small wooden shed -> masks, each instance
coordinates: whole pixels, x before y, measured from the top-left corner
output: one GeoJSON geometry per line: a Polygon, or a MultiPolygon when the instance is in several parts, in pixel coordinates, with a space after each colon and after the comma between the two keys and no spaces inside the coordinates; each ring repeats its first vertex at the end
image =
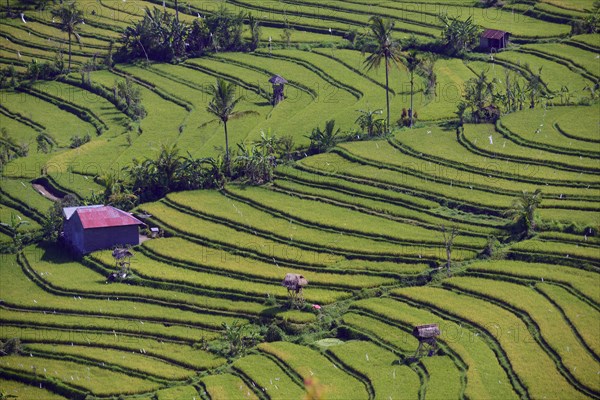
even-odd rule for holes
{"type": "Polygon", "coordinates": [[[291,307],[296,307],[301,308],[304,303],[304,299],[302,290],[308,283],[307,279],[303,275],[292,273],[287,273],[282,283],[282,286],[286,287],[288,291],[288,295],[290,302],[291,307]]]}
{"type": "Polygon", "coordinates": [[[304,286],[308,285],[307,279],[302,275],[291,273],[287,273],[282,283],[282,286],[286,287],[289,291],[293,291],[297,293],[301,292],[304,286]]]}
{"type": "Polygon", "coordinates": [[[430,356],[434,355],[437,351],[438,347],[437,342],[437,338],[441,333],[438,324],[429,324],[417,326],[413,329],[412,333],[415,338],[420,342],[415,354],[415,357],[419,357],[426,352],[430,356]]]}
{"type": "Polygon", "coordinates": [[[139,226],[145,224],[130,214],[111,206],[97,205],[92,206],[68,207],[63,209],[63,233],[65,242],[77,253],[82,255],[98,250],[114,248],[116,246],[139,245],[139,226]]]}
{"type": "Polygon", "coordinates": [[[480,35],[480,46],[479,46],[482,51],[497,51],[503,49],[507,46],[509,41],[510,33],[504,31],[491,29],[487,29],[480,35]]]}
{"type": "Polygon", "coordinates": [[[440,330],[437,324],[430,324],[417,326],[413,329],[412,333],[419,341],[427,339],[434,338],[440,335],[440,330]]]}
{"type": "Polygon", "coordinates": [[[269,80],[273,87],[273,91],[272,104],[274,106],[280,102],[284,100],[285,96],[284,95],[284,85],[289,82],[278,74],[272,76],[269,80]]]}

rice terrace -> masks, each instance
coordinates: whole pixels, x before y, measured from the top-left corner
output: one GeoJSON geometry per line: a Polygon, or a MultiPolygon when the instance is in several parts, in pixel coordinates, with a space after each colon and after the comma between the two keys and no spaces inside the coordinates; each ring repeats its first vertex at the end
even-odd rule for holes
{"type": "Polygon", "coordinates": [[[600,0],[0,0],[0,399],[259,400],[600,399],[600,0]]]}

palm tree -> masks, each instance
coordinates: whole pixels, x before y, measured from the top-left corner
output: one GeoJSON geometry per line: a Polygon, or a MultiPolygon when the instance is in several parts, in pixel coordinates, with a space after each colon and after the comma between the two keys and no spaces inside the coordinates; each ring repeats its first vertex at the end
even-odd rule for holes
{"type": "Polygon", "coordinates": [[[335,120],[330,120],[326,122],[325,129],[323,130],[319,127],[314,128],[310,136],[306,136],[311,140],[310,149],[318,153],[327,151],[334,146],[338,142],[341,129],[335,129],[335,120]]]}
{"type": "Polygon", "coordinates": [[[218,120],[223,123],[225,136],[225,164],[227,176],[230,176],[230,159],[229,144],[227,124],[229,120],[252,114],[258,114],[254,111],[234,111],[236,106],[243,98],[243,96],[235,98],[236,85],[228,82],[222,78],[218,78],[216,84],[213,86],[209,87],[209,91],[213,98],[208,105],[207,111],[217,117],[218,120]]]}
{"type": "Polygon", "coordinates": [[[405,59],[405,63],[408,70],[410,74],[410,128],[413,128],[414,118],[413,96],[414,92],[414,72],[419,68],[421,64],[421,60],[418,58],[414,52],[409,52],[405,59]]]}
{"type": "Polygon", "coordinates": [[[445,251],[446,249],[447,262],[446,266],[447,270],[447,274],[450,275],[452,260],[451,255],[454,242],[455,239],[459,234],[458,228],[455,226],[451,226],[448,230],[445,225],[442,225],[441,228],[444,243],[445,251]]]}
{"type": "Polygon", "coordinates": [[[23,234],[20,230],[21,226],[28,224],[30,223],[24,220],[18,215],[14,213],[11,213],[10,223],[0,223],[8,232],[13,241],[14,249],[16,253],[21,253],[23,246],[23,234]]]}
{"type": "Polygon", "coordinates": [[[384,120],[376,117],[384,112],[380,109],[376,110],[357,110],[361,113],[355,122],[364,131],[362,132],[366,131],[368,136],[372,137],[375,132],[379,133],[383,125],[384,120]]]}
{"type": "Polygon", "coordinates": [[[537,74],[536,73],[532,73],[527,86],[526,90],[529,94],[530,102],[530,108],[534,108],[537,99],[544,90],[544,85],[541,78],[542,67],[540,67],[537,74]]]}
{"type": "Polygon", "coordinates": [[[513,200],[511,207],[507,210],[505,214],[513,219],[513,223],[516,228],[526,235],[526,237],[531,236],[536,227],[535,214],[537,207],[541,204],[542,198],[542,193],[541,189],[538,189],[532,193],[524,191],[513,200]]]}
{"type": "Polygon", "coordinates": [[[248,15],[248,24],[251,36],[251,42],[250,47],[254,52],[258,46],[260,41],[261,31],[260,21],[253,16],[251,12],[248,15]]]}
{"type": "Polygon", "coordinates": [[[380,67],[382,61],[385,61],[386,81],[386,106],[387,110],[386,129],[389,133],[390,121],[389,83],[389,68],[392,63],[398,67],[401,57],[400,53],[401,47],[399,43],[392,38],[392,31],[395,24],[391,19],[383,19],[379,16],[371,16],[370,21],[371,38],[375,40],[376,45],[371,54],[365,59],[364,63],[368,71],[369,70],[380,67]]]}
{"type": "Polygon", "coordinates": [[[68,51],[69,55],[68,64],[68,72],[71,72],[71,62],[72,54],[71,50],[72,44],[72,36],[74,36],[79,44],[81,43],[81,38],[77,31],[77,27],[83,20],[83,12],[77,8],[74,2],[73,2],[52,11],[53,16],[60,19],[59,25],[60,29],[68,34],[68,51]]]}
{"type": "Polygon", "coordinates": [[[445,43],[452,55],[460,55],[473,48],[477,45],[480,29],[474,22],[471,16],[463,21],[454,18],[450,18],[445,14],[437,16],[443,25],[442,36],[444,37],[445,43]]]}

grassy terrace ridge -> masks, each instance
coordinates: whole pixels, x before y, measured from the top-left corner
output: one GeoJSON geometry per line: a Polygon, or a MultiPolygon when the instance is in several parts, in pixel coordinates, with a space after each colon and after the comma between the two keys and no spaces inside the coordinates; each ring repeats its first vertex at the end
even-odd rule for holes
{"type": "Polygon", "coordinates": [[[450,291],[437,288],[419,288],[418,292],[411,288],[395,290],[393,293],[403,298],[436,308],[443,312],[447,312],[461,319],[471,321],[479,328],[489,332],[496,337],[513,370],[522,380],[528,394],[532,396],[547,395],[575,398],[586,398],[587,396],[575,389],[559,371],[551,358],[540,346],[535,343],[524,322],[515,315],[497,306],[470,296],[459,295],[450,291]],[[544,376],[551,376],[554,384],[550,387],[542,384],[537,375],[543,370],[544,376]],[[539,368],[533,369],[528,368],[534,359],[539,368]],[[514,335],[518,335],[521,340],[514,341],[514,335]],[[494,314],[494,318],[490,319],[490,314],[494,314]]]}
{"type": "MultiPolygon", "coordinates": [[[[391,144],[401,151],[405,151],[444,165],[452,165],[456,168],[464,168],[465,172],[473,174],[477,173],[491,177],[503,177],[518,181],[538,183],[557,185],[579,185],[584,186],[586,182],[597,184],[597,180],[594,174],[582,174],[555,169],[550,166],[535,165],[525,162],[499,161],[492,157],[475,154],[459,143],[453,130],[445,130],[439,127],[420,128],[413,133],[406,131],[396,134],[391,144]]],[[[551,115],[555,115],[560,111],[564,114],[569,115],[582,110],[578,108],[565,108],[554,109],[551,115]]],[[[569,123],[571,127],[573,123],[570,119],[561,116],[555,116],[557,124],[569,123]]],[[[528,114],[543,114],[542,110],[531,110],[528,114]]],[[[513,118],[518,122],[526,122],[521,119],[513,118]]],[[[573,131],[582,132],[579,126],[573,131]]],[[[553,128],[550,122],[549,130],[553,128]]],[[[590,138],[594,136],[590,131],[590,138]]],[[[499,143],[504,146],[504,141],[499,143]]],[[[589,112],[582,115],[589,115],[589,112]]],[[[600,135],[596,135],[599,139],[600,135]]]]}
{"type": "Polygon", "coordinates": [[[192,346],[169,342],[162,339],[149,339],[144,337],[123,335],[124,334],[90,332],[70,330],[71,331],[48,329],[37,327],[21,327],[8,325],[6,330],[1,335],[2,339],[18,338],[24,343],[38,343],[42,341],[49,344],[59,344],[89,346],[93,344],[102,349],[113,349],[146,354],[158,359],[190,369],[197,370],[206,370],[221,366],[225,363],[225,359],[216,357],[207,353],[195,351],[192,346]]]}
{"type": "Polygon", "coordinates": [[[597,304],[600,304],[600,294],[597,289],[597,281],[598,277],[597,273],[566,266],[538,263],[530,263],[519,261],[506,261],[477,262],[473,263],[468,266],[467,271],[480,272],[492,275],[496,274],[523,278],[538,281],[544,280],[564,284],[575,289],[590,299],[597,304]]]}
{"type": "Polygon", "coordinates": [[[211,399],[213,398],[220,399],[218,398],[238,400],[254,400],[258,399],[257,395],[237,376],[230,374],[219,374],[217,375],[212,375],[201,378],[201,382],[205,389],[205,393],[209,395],[211,399]]]}
{"type": "Polygon", "coordinates": [[[291,369],[303,379],[307,379],[312,376],[316,377],[323,386],[323,390],[326,395],[332,398],[342,398],[365,397],[367,390],[360,381],[344,372],[320,353],[312,349],[286,342],[276,342],[272,343],[264,343],[258,346],[260,350],[275,357],[291,369]]]}
{"type": "Polygon", "coordinates": [[[597,359],[600,355],[600,342],[598,332],[600,328],[594,323],[592,319],[595,313],[595,309],[574,296],[565,289],[552,284],[542,283],[538,283],[535,288],[545,295],[555,306],[561,310],[565,318],[573,327],[582,342],[597,359]]]}
{"type": "MultiPolygon", "coordinates": [[[[350,159],[356,158],[357,163],[363,161],[369,165],[373,165],[411,175],[435,182],[451,183],[456,186],[474,188],[487,192],[503,194],[515,194],[510,188],[514,185],[512,180],[505,179],[496,177],[492,179],[487,175],[457,169],[447,166],[441,166],[431,162],[425,162],[416,157],[401,153],[387,142],[374,142],[368,146],[357,143],[340,144],[340,148],[349,154],[350,159]],[[372,146],[376,147],[377,151],[373,151],[372,146]]],[[[576,198],[582,194],[581,190],[576,188],[548,186],[545,190],[550,196],[562,193],[567,196],[576,198]]],[[[542,182],[535,184],[521,184],[522,190],[534,191],[542,182]]],[[[346,155],[342,152],[342,156],[346,155]]]]}
{"type": "MultiPolygon", "coordinates": [[[[391,240],[406,241],[405,232],[409,232],[411,239],[426,242],[438,243],[438,240],[432,240],[431,236],[438,235],[437,229],[434,231],[403,222],[394,221],[378,216],[365,215],[361,213],[357,213],[344,207],[324,203],[317,200],[303,199],[284,193],[269,191],[263,188],[228,186],[226,192],[242,202],[254,204],[267,210],[272,210],[287,219],[293,220],[301,224],[305,223],[318,228],[331,229],[341,232],[376,238],[387,238],[391,240]]],[[[483,243],[473,238],[468,238],[463,241],[457,241],[457,245],[477,247],[483,243]]]]}
{"type": "MultiPolygon", "coordinates": [[[[194,268],[186,268],[176,267],[141,255],[140,259],[133,262],[131,268],[142,276],[150,276],[157,281],[172,281],[190,285],[203,286],[216,290],[227,291],[235,290],[264,298],[267,295],[285,298],[285,290],[282,286],[273,288],[273,284],[253,282],[252,287],[248,287],[246,279],[233,279],[221,276],[217,273],[193,272],[194,268]],[[146,264],[138,269],[138,262],[146,264]],[[148,271],[154,267],[155,272],[148,271]]],[[[224,270],[234,274],[239,271],[243,278],[250,274],[244,272],[247,268],[253,271],[253,275],[258,279],[267,281],[271,280],[278,281],[281,277],[281,271],[267,272],[272,269],[272,265],[249,259],[238,257],[232,254],[226,255],[220,252],[207,249],[191,243],[188,247],[195,249],[197,254],[209,254],[209,256],[204,256],[195,263],[199,270],[224,270]],[[228,257],[230,262],[218,262],[228,257]]],[[[333,281],[338,283],[337,287],[344,287],[343,277],[330,273],[321,274],[299,270],[302,273],[309,277],[314,284],[323,286],[334,285],[333,281]]],[[[346,287],[357,288],[389,284],[394,282],[389,278],[363,277],[366,281],[361,284],[352,282],[347,278],[346,287]]],[[[165,252],[165,247],[179,243],[172,240],[165,245],[155,247],[156,254],[168,256],[165,252]]],[[[185,257],[185,243],[178,250],[178,259],[188,263],[194,258],[185,257]]],[[[112,258],[106,251],[100,257],[106,262],[112,258]]]]}
{"type": "Polygon", "coordinates": [[[480,297],[484,299],[492,299],[500,305],[507,305],[509,309],[514,309],[527,314],[534,326],[539,332],[539,340],[549,346],[550,351],[554,351],[561,363],[561,368],[569,373],[583,388],[591,393],[597,392],[600,385],[597,378],[597,370],[598,362],[596,356],[589,353],[585,347],[580,343],[578,338],[565,319],[554,316],[559,310],[540,294],[534,293],[529,288],[511,283],[505,282],[494,282],[493,286],[489,280],[465,277],[456,277],[446,281],[445,285],[480,297]],[[510,296],[505,295],[510,292],[510,296]]]}
{"type": "Polygon", "coordinates": [[[4,324],[15,326],[31,324],[32,316],[35,316],[35,325],[41,329],[48,328],[65,329],[76,329],[80,328],[95,331],[117,332],[119,334],[158,337],[185,342],[192,344],[207,339],[212,339],[218,336],[217,332],[181,325],[173,324],[169,326],[142,319],[138,320],[128,320],[116,317],[108,317],[88,316],[77,314],[76,310],[70,313],[53,313],[41,311],[36,312],[26,308],[18,309],[12,307],[3,309],[0,319],[4,324]]]}
{"type": "Polygon", "coordinates": [[[367,377],[373,389],[376,398],[388,398],[397,393],[406,393],[413,397],[417,395],[420,387],[419,376],[407,366],[397,366],[393,364],[397,358],[393,353],[378,346],[372,342],[358,341],[351,341],[340,345],[331,347],[327,350],[332,355],[349,369],[363,376],[367,377]]]}
{"type": "MultiPolygon", "coordinates": [[[[222,321],[233,321],[232,317],[201,315],[192,311],[184,310],[181,305],[156,302],[140,297],[132,296],[130,297],[121,293],[114,294],[108,293],[93,293],[89,294],[82,290],[75,290],[75,285],[60,272],[61,267],[53,268],[52,264],[36,263],[37,269],[37,275],[49,280],[58,293],[46,291],[47,287],[40,287],[30,280],[34,276],[23,274],[27,269],[11,260],[2,267],[3,276],[10,276],[13,280],[14,286],[9,288],[7,284],[2,286],[3,291],[11,300],[4,300],[4,304],[11,306],[23,307],[50,312],[76,312],[82,314],[111,316],[137,319],[142,313],[145,320],[177,323],[212,328],[218,327],[222,321]],[[62,288],[51,280],[51,276],[56,276],[63,281],[67,280],[71,282],[72,287],[62,288]]],[[[102,277],[102,285],[106,287],[104,277],[102,277]]]]}
{"type": "Polygon", "coordinates": [[[503,366],[498,360],[497,349],[490,348],[490,344],[483,334],[461,324],[434,314],[427,310],[423,310],[405,303],[390,299],[367,299],[355,303],[354,307],[359,310],[375,316],[386,324],[395,323],[405,328],[391,337],[399,336],[411,349],[408,355],[412,355],[415,348],[414,337],[407,331],[414,325],[422,324],[424,320],[439,324],[442,330],[441,341],[459,358],[454,362],[462,362],[466,367],[466,387],[462,388],[465,394],[471,396],[481,396],[485,397],[499,395],[503,398],[514,398],[518,397],[512,385],[511,380],[504,370],[509,367],[505,362],[503,366]]]}
{"type": "Polygon", "coordinates": [[[49,378],[55,379],[68,387],[78,390],[88,390],[106,396],[118,393],[137,394],[152,391],[159,388],[160,384],[94,366],[83,366],[75,362],[49,359],[38,357],[7,356],[0,359],[0,369],[7,371],[12,371],[27,374],[33,382],[44,381],[49,378]]]}
{"type": "Polygon", "coordinates": [[[28,385],[23,383],[11,380],[5,379],[0,379],[0,385],[2,389],[7,396],[16,396],[17,398],[20,396],[24,398],[32,398],[48,400],[63,400],[67,399],[67,397],[59,395],[50,391],[46,389],[28,385]]]}
{"type": "Polygon", "coordinates": [[[300,398],[305,392],[299,383],[294,380],[272,359],[265,355],[253,354],[236,361],[233,365],[234,369],[245,376],[261,390],[268,393],[270,399],[279,399],[284,400],[290,398],[300,398]]]}
{"type": "Polygon", "coordinates": [[[569,262],[569,258],[573,258],[585,262],[587,262],[596,267],[600,264],[600,255],[597,247],[581,246],[577,244],[565,243],[549,242],[541,240],[530,240],[526,241],[520,242],[511,247],[512,250],[519,254],[529,253],[535,256],[545,257],[544,256],[554,257],[567,260],[564,262],[569,262]]]}
{"type": "MultiPolygon", "coordinates": [[[[236,229],[225,226],[226,219],[220,219],[216,222],[190,215],[188,210],[184,215],[179,211],[162,203],[144,204],[142,209],[149,212],[161,223],[179,232],[192,237],[206,240],[206,234],[203,226],[211,228],[211,241],[220,245],[228,245],[238,250],[255,253],[266,257],[270,260],[276,256],[280,259],[292,261],[289,251],[298,251],[301,257],[305,257],[302,250],[293,249],[306,249],[314,251],[320,251],[325,258],[316,258],[320,264],[324,260],[331,260],[329,254],[344,254],[353,258],[362,257],[379,261],[406,257],[410,260],[433,259],[440,258],[440,248],[421,245],[406,244],[401,246],[394,243],[362,237],[358,237],[314,229],[297,224],[290,225],[289,221],[284,219],[268,221],[263,218],[258,218],[259,224],[270,223],[270,229],[274,228],[274,223],[281,222],[286,230],[285,237],[275,237],[271,240],[259,236],[260,231],[252,229],[247,233],[241,230],[247,223],[247,219],[243,219],[244,224],[236,224],[236,229]],[[189,220],[194,222],[190,227],[189,220]],[[273,256],[273,250],[278,252],[273,256]],[[181,218],[179,222],[174,218],[181,218]],[[285,246],[290,244],[289,250],[285,246]],[[169,224],[164,223],[169,220],[169,224]]],[[[475,252],[467,250],[458,249],[457,257],[466,258],[474,256],[475,252]]],[[[267,214],[260,210],[248,207],[246,217],[252,213],[259,216],[267,214]]],[[[238,218],[239,214],[234,210],[225,212],[229,218],[238,218]]],[[[200,192],[196,195],[207,196],[210,192],[200,192]]],[[[220,209],[212,209],[211,212],[217,213],[220,209]]],[[[241,203],[237,205],[238,210],[242,207],[241,203]]],[[[308,254],[310,260],[315,258],[308,254]]],[[[198,207],[198,202],[193,204],[198,207]]]]}
{"type": "MultiPolygon", "coordinates": [[[[411,209],[379,200],[374,200],[342,193],[335,190],[324,189],[312,187],[291,181],[282,179],[278,179],[274,184],[274,188],[278,191],[302,198],[311,199],[318,199],[319,201],[356,209],[364,213],[383,216],[390,219],[402,222],[406,221],[412,224],[428,227],[437,227],[443,224],[447,223],[447,219],[433,215],[428,215],[419,210],[411,210],[411,209]]],[[[455,223],[456,226],[465,231],[474,231],[478,233],[484,233],[491,234],[499,232],[496,229],[463,223],[455,223]]]]}
{"type": "MultiPolygon", "coordinates": [[[[294,269],[313,279],[314,283],[323,288],[315,291],[314,296],[321,295],[329,299],[346,297],[346,293],[342,292],[339,288],[359,288],[379,285],[390,282],[390,278],[373,277],[363,276],[364,282],[356,283],[353,275],[349,274],[345,277],[336,272],[321,272],[294,269]],[[346,286],[337,282],[341,280],[346,280],[346,286]],[[335,281],[337,285],[333,286],[335,281]],[[337,286],[338,290],[334,290],[337,286]]],[[[229,265],[223,262],[219,267],[245,277],[252,281],[253,276],[257,281],[280,282],[284,268],[275,264],[269,264],[242,258],[230,256],[229,265]]],[[[193,265],[198,265],[197,254],[202,254],[202,247],[193,243],[184,241],[180,239],[164,239],[160,241],[155,241],[150,249],[155,254],[175,261],[183,262],[193,265]],[[178,246],[178,251],[167,251],[173,245],[178,246]]],[[[263,293],[265,297],[269,294],[280,293],[278,287],[271,286],[271,291],[263,293]]],[[[215,258],[219,258],[223,255],[213,249],[203,250],[210,254],[215,254],[215,258]]]]}
{"type": "Polygon", "coordinates": [[[143,354],[94,347],[78,346],[35,344],[27,344],[27,350],[35,352],[37,354],[46,354],[59,353],[66,356],[72,356],[79,359],[86,360],[114,365],[143,374],[168,380],[183,380],[194,374],[194,371],[188,370],[178,366],[169,364],[163,361],[156,360],[143,354]]]}

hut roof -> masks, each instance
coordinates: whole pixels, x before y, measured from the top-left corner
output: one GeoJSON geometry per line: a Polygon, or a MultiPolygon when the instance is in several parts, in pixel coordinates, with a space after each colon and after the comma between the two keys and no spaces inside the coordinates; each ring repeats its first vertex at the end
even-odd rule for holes
{"type": "Polygon", "coordinates": [[[413,330],[412,335],[418,338],[429,338],[436,337],[440,335],[440,330],[437,324],[428,324],[426,325],[416,326],[413,330]]]}
{"type": "Polygon", "coordinates": [[[277,75],[273,75],[269,80],[270,83],[279,85],[280,84],[284,84],[288,83],[288,81],[279,75],[275,74],[277,75]]]}
{"type": "Polygon", "coordinates": [[[145,225],[145,224],[125,211],[120,210],[111,206],[95,205],[91,206],[71,207],[63,208],[63,214],[68,221],[74,214],[78,215],[84,230],[85,229],[104,228],[109,227],[133,225],[145,225]]]}
{"type": "Polygon", "coordinates": [[[282,283],[282,286],[292,290],[296,290],[303,287],[307,285],[308,283],[307,279],[302,275],[291,273],[287,273],[282,283]]]}
{"type": "Polygon", "coordinates": [[[113,250],[112,254],[115,259],[119,260],[128,257],[133,257],[133,254],[129,249],[125,248],[117,248],[113,250]]]}
{"type": "Polygon", "coordinates": [[[480,35],[484,38],[491,39],[503,39],[501,38],[509,32],[498,30],[491,29],[487,29],[480,35]]]}

